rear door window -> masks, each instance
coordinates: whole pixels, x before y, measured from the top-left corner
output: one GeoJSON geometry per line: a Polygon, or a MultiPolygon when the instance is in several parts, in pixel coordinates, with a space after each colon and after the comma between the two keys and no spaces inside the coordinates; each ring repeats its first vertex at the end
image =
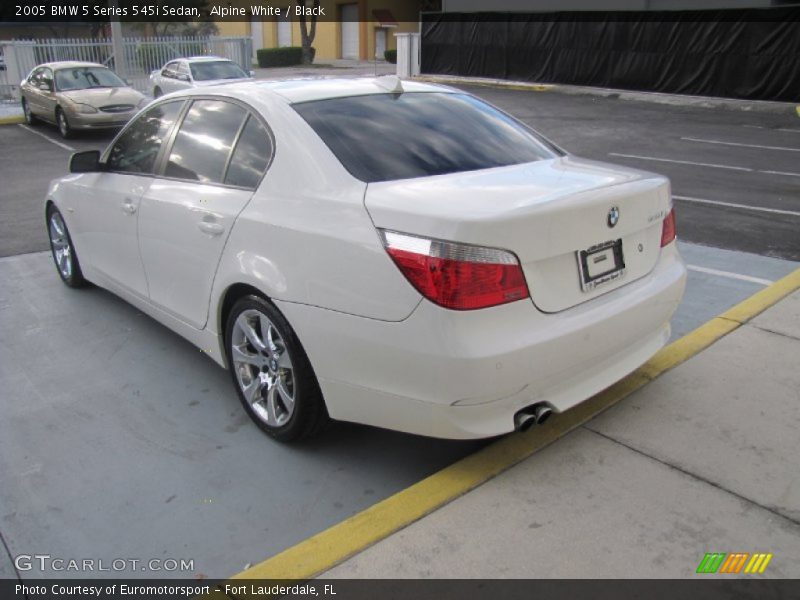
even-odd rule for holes
{"type": "Polygon", "coordinates": [[[170,78],[175,78],[177,74],[177,60],[167,64],[162,71],[162,76],[170,78]]]}
{"type": "Polygon", "coordinates": [[[272,156],[273,144],[269,133],[262,123],[254,117],[250,116],[237,143],[226,174],[225,184],[254,189],[257,185],[265,171],[272,156]]]}
{"type": "Polygon", "coordinates": [[[185,62],[180,62],[177,67],[177,76],[181,77],[187,81],[189,80],[189,68],[185,62]]]}
{"type": "Polygon", "coordinates": [[[371,182],[421,177],[490,168],[536,161],[559,155],[558,151],[518,121],[474,97],[466,94],[430,92],[379,94],[330,99],[294,104],[294,108],[316,132],[350,173],[362,181],[371,182]]]}
{"type": "Polygon", "coordinates": [[[180,126],[169,156],[164,173],[167,177],[171,177],[206,183],[222,183],[233,145],[247,115],[246,111],[241,107],[232,103],[214,100],[196,100],[192,105],[180,126]]]}

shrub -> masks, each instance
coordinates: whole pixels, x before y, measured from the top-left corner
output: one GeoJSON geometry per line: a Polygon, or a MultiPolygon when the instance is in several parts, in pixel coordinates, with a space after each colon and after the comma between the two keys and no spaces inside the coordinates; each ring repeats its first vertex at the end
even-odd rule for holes
{"type": "Polygon", "coordinates": [[[384,55],[385,60],[389,63],[393,64],[397,64],[397,49],[391,49],[389,50],[385,50],[384,55]]]}
{"type": "MultiPolygon", "coordinates": [[[[302,63],[302,47],[282,47],[280,48],[262,48],[257,50],[257,58],[259,67],[275,67],[297,65],[302,63]]],[[[312,49],[312,57],[313,55],[313,47],[312,49]]]]}

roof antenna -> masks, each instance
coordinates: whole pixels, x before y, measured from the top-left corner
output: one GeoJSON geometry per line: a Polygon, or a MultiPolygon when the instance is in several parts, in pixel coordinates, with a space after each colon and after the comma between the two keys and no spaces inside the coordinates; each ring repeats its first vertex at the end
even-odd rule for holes
{"type": "Polygon", "coordinates": [[[395,93],[399,94],[404,92],[401,79],[393,74],[390,74],[375,78],[375,84],[391,93],[395,93]]]}

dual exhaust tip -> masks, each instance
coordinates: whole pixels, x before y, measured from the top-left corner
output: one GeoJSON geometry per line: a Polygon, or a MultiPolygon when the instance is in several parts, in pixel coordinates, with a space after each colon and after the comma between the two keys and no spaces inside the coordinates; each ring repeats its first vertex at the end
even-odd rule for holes
{"type": "Polygon", "coordinates": [[[552,409],[544,403],[539,403],[522,409],[515,414],[514,419],[515,430],[521,432],[526,431],[535,424],[540,425],[546,422],[552,414],[552,409]]]}

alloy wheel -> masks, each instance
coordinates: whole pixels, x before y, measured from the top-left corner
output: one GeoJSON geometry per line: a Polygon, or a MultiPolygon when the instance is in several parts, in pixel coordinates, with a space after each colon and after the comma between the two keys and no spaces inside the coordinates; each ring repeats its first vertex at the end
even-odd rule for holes
{"type": "Polygon", "coordinates": [[[63,219],[60,213],[56,211],[51,214],[49,222],[49,232],[51,245],[56,265],[60,273],[65,280],[69,280],[73,271],[73,255],[71,245],[63,219]]]}
{"type": "Polygon", "coordinates": [[[291,357],[281,334],[274,324],[266,315],[255,309],[247,309],[239,315],[233,325],[231,337],[231,358],[235,375],[243,395],[257,417],[270,427],[282,427],[291,419],[295,408],[295,384],[294,369],[291,357]]]}

